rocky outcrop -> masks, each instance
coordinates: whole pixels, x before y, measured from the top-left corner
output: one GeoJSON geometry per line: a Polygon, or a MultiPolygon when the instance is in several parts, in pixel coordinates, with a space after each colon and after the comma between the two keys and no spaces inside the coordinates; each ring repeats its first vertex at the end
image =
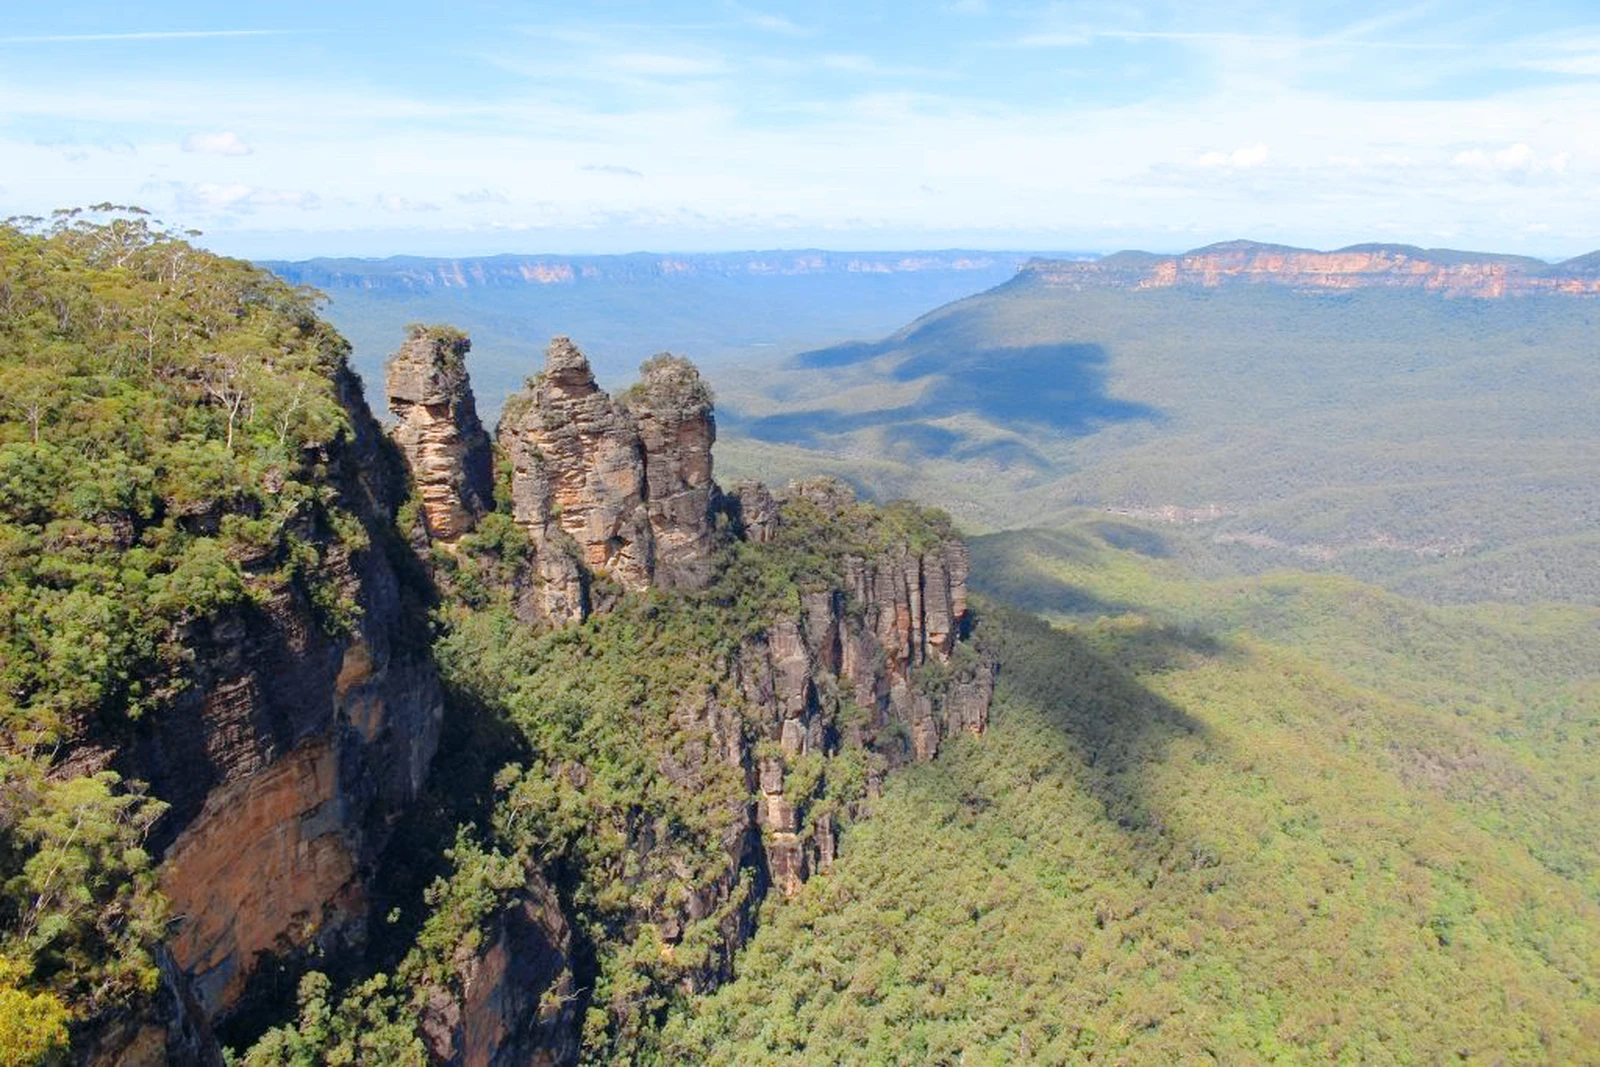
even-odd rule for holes
{"type": "MultiPolygon", "coordinates": [[[[511,515],[532,548],[511,579],[514,611],[523,618],[555,626],[609,610],[622,594],[655,588],[693,591],[710,583],[721,541],[739,536],[771,552],[785,574],[823,555],[826,567],[803,577],[797,600],[749,600],[764,616],[713,670],[703,690],[678,693],[656,770],[681,796],[707,797],[706,841],[667,819],[628,809],[611,828],[627,853],[609,877],[629,889],[627,910],[611,917],[631,939],[653,933],[667,965],[687,945],[673,980],[687,992],[709,988],[732,973],[733,955],[752,933],[759,903],[770,889],[788,895],[835,863],[841,827],[896,764],[931,759],[952,736],[985,730],[995,667],[968,642],[967,552],[943,519],[910,507],[889,522],[841,483],[820,478],[774,493],[755,483],[724,496],[713,479],[714,416],[709,392],[691,363],[665,354],[645,362],[638,384],[614,399],[599,388],[587,360],[569,340],[554,340],[542,371],[506,406],[497,435],[508,474],[511,515]]],[[[472,958],[459,960],[454,991],[431,993],[424,1028],[433,1055],[450,1063],[523,1063],[540,1048],[555,1062],[570,1062],[575,1051],[571,951],[561,916],[534,871],[526,898],[498,919],[472,958]]],[[[584,790],[590,773],[574,760],[548,769],[584,790]]],[[[627,1014],[626,996],[618,1002],[586,1007],[627,1014]]]]}
{"type": "Polygon", "coordinates": [[[492,921],[480,947],[456,960],[455,990],[431,989],[425,1001],[420,1028],[434,1062],[455,1067],[540,1067],[577,1062],[579,1025],[571,962],[571,936],[554,889],[536,872],[530,872],[528,884],[492,921]]]}
{"type": "Polygon", "coordinates": [[[391,434],[406,461],[420,502],[427,535],[437,542],[450,546],[471,529],[493,503],[491,443],[478,418],[464,363],[471,344],[465,335],[447,327],[413,326],[406,341],[386,365],[386,391],[390,409],[398,421],[391,434]]]}
{"type": "Polygon", "coordinates": [[[716,435],[709,392],[690,363],[664,354],[646,362],[640,383],[619,402],[598,387],[587,359],[567,338],[557,338],[548,349],[545,370],[507,403],[498,431],[501,449],[510,462],[512,516],[529,536],[540,564],[526,601],[546,618],[557,623],[581,619],[591,610],[599,579],[626,593],[650,587],[694,588],[708,579],[715,532],[713,507],[719,493],[712,477],[711,445],[716,435]]]}
{"type": "Polygon", "coordinates": [[[1126,251],[1091,262],[1032,260],[1021,269],[1020,279],[1056,288],[1115,288],[1154,289],[1178,287],[1214,288],[1232,283],[1275,284],[1308,291],[1345,290],[1369,288],[1410,288],[1484,299],[1553,293],[1580,295],[1600,293],[1600,282],[1586,257],[1555,265],[1527,257],[1422,249],[1409,246],[1368,244],[1325,252],[1236,240],[1206,247],[1171,258],[1126,251]]]}
{"type": "MultiPolygon", "coordinates": [[[[846,556],[842,586],[803,593],[797,613],[777,619],[763,634],[746,642],[734,667],[734,678],[749,707],[756,709],[759,734],[772,752],[755,760],[756,814],[772,882],[788,896],[813,873],[829,871],[837,851],[834,813],[809,811],[818,798],[813,781],[797,793],[788,786],[788,770],[808,757],[852,748],[880,756],[885,766],[934,758],[943,742],[959,732],[984,733],[993,689],[994,665],[962,642],[970,621],[966,599],[967,553],[962,542],[949,538],[930,545],[892,544],[875,556],[846,556]]],[[[842,510],[856,501],[844,484],[823,479],[791,486],[788,493],[826,509],[842,510]]],[[[762,488],[750,487],[743,491],[765,508],[776,503],[762,488]]],[[[777,536],[772,526],[782,521],[776,505],[764,512],[768,537],[777,536]]]]}

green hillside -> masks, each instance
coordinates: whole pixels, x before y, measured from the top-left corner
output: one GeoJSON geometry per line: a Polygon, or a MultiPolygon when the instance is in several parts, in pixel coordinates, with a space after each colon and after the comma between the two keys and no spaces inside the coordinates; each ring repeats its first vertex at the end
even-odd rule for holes
{"type": "Polygon", "coordinates": [[[1001,655],[1001,685],[990,735],[890,781],[870,817],[854,829],[835,874],[770,914],[740,962],[739,979],[675,1015],[667,1034],[683,1063],[1012,1063],[1587,1062],[1600,1052],[1600,840],[1592,825],[1600,728],[1600,612],[1552,606],[1499,615],[1480,609],[1427,607],[1346,579],[1290,574],[1220,581],[1187,579],[1178,565],[1115,546],[1089,524],[1064,531],[999,535],[974,545],[976,579],[1009,592],[1031,584],[1054,626],[991,604],[981,630],[1001,655]]]}
{"type": "Polygon", "coordinates": [[[1051,288],[1020,275],[1016,281],[930,313],[886,341],[817,351],[792,359],[782,370],[713,375],[724,410],[724,468],[736,473],[828,470],[883,496],[938,500],[970,529],[1006,529],[1066,522],[1080,506],[1166,520],[1174,537],[1228,572],[1259,572],[1285,566],[1340,571],[1432,600],[1568,598],[1600,604],[1600,483],[1592,476],[1600,466],[1600,377],[1594,340],[1600,305],[1577,298],[1451,299],[1424,292],[1374,289],[1314,296],[1274,286],[1139,291],[1051,288]]]}

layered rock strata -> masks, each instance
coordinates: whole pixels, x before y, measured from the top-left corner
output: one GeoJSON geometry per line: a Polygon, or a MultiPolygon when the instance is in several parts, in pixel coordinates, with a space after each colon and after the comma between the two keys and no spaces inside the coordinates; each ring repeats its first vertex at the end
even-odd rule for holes
{"type": "MultiPolygon", "coordinates": [[[[650,889],[624,922],[630,931],[655,930],[667,960],[691,929],[713,927],[716,951],[676,979],[689,991],[708,988],[731,974],[733,955],[753,931],[757,904],[769,890],[792,895],[811,875],[832,869],[841,823],[857,802],[830,793],[829,776],[857,768],[869,796],[894,764],[931,759],[953,735],[984,732],[995,667],[968,642],[967,552],[942,521],[918,514],[914,533],[890,534],[841,482],[815,479],[775,493],[756,483],[723,495],[713,479],[711,450],[716,433],[710,395],[691,363],[668,355],[646,361],[638,384],[614,400],[597,386],[588,362],[570,341],[558,337],[549,348],[544,370],[508,403],[497,434],[509,470],[511,517],[527,536],[533,555],[511,590],[518,615],[557,625],[604,611],[619,594],[651,588],[694,590],[710,582],[720,541],[739,536],[776,554],[797,553],[807,537],[824,539],[830,567],[807,582],[794,607],[782,607],[715,669],[706,690],[680,693],[657,771],[682,794],[728,794],[714,821],[715,849],[662,821],[619,814],[628,857],[616,877],[650,889]],[[839,552],[832,537],[860,531],[861,550],[839,552]],[[786,515],[795,506],[807,517],[793,530],[786,515]]],[[[571,981],[561,916],[529,907],[500,915],[485,948],[462,964],[460,994],[436,997],[425,1025],[433,1054],[449,1063],[520,1063],[535,1045],[553,1062],[570,1062],[576,1046],[572,1018],[553,1012],[571,981]],[[531,1022],[529,989],[539,989],[537,1022],[531,1022]]],[[[556,770],[582,790],[588,773],[576,763],[556,770]]],[[[450,474],[439,485],[462,484],[450,474]]]]}
{"type": "Polygon", "coordinates": [[[598,387],[587,359],[567,338],[557,338],[549,347],[544,371],[507,402],[498,433],[501,450],[510,462],[512,516],[527,533],[539,560],[537,586],[528,597],[539,613],[554,622],[576,621],[592,610],[595,582],[602,579],[626,593],[650,587],[695,588],[708,578],[715,535],[714,506],[719,494],[712,476],[711,446],[716,436],[709,392],[689,362],[662,355],[646,363],[640,383],[618,402],[598,387]]]}
{"type": "Polygon", "coordinates": [[[571,970],[571,934],[555,892],[538,872],[530,872],[528,884],[493,920],[479,948],[457,958],[454,988],[428,989],[420,1029],[434,1062],[465,1067],[527,1067],[575,1062],[579,1055],[577,1005],[571,970]]]}
{"type": "MultiPolygon", "coordinates": [[[[734,667],[734,678],[750,707],[757,709],[760,737],[776,746],[775,754],[757,760],[754,770],[755,814],[773,883],[786,895],[793,894],[811,873],[829,871],[836,852],[836,827],[830,813],[809,820],[807,808],[817,797],[788,789],[786,771],[806,756],[853,748],[875,752],[888,764],[933,759],[944,741],[961,732],[980,734],[986,729],[994,675],[993,664],[966,646],[958,663],[956,653],[969,622],[966,594],[968,563],[965,545],[951,538],[919,551],[908,544],[893,545],[877,556],[846,556],[842,586],[802,594],[796,614],[776,619],[763,635],[746,642],[734,667]]],[[[853,493],[841,483],[820,480],[789,487],[792,495],[840,509],[855,501],[853,493]]],[[[767,537],[781,520],[775,505],[764,517],[767,537]]],[[[759,486],[742,491],[766,505],[772,498],[759,486]]]]}
{"type": "Polygon", "coordinates": [[[360,520],[370,546],[351,549],[313,508],[303,517],[307,532],[321,545],[323,575],[360,610],[349,629],[329,628],[305,592],[292,582],[192,629],[184,642],[193,655],[192,683],[172,705],[131,725],[127,736],[91,740],[75,757],[81,764],[108,763],[172,806],[150,840],[174,921],[164,951],[166,1022],[101,1043],[89,1059],[106,1063],[220,1063],[210,1026],[238,1010],[262,961],[272,955],[330,953],[363,940],[368,908],[368,879],[396,814],[421,791],[438,741],[443,711],[441,688],[428,648],[420,590],[405,578],[403,550],[392,553],[395,510],[404,492],[404,472],[360,396],[360,381],[345,371],[337,383],[354,431],[325,449],[331,487],[360,520]]]}
{"type": "Polygon", "coordinates": [[[1395,245],[1359,245],[1327,252],[1235,240],[1168,257],[1128,251],[1090,262],[1035,260],[1023,266],[1021,278],[1056,288],[1114,288],[1157,289],[1177,287],[1215,288],[1235,282],[1281,285],[1306,291],[1405,288],[1487,299],[1544,294],[1600,295],[1600,277],[1596,273],[1592,255],[1556,265],[1522,256],[1478,254],[1395,245]]]}
{"type": "Polygon", "coordinates": [[[622,397],[621,403],[634,420],[644,461],[646,489],[645,506],[655,553],[653,583],[662,588],[698,588],[708,580],[715,540],[712,520],[719,490],[712,476],[712,447],[716,437],[711,393],[690,361],[663,353],[643,363],[640,382],[622,397]]]}
{"type": "Polygon", "coordinates": [[[406,460],[421,507],[427,534],[433,540],[450,546],[470,530],[493,503],[491,442],[477,415],[464,364],[471,342],[456,330],[413,326],[407,340],[386,365],[386,390],[389,406],[398,421],[391,434],[406,460]]]}

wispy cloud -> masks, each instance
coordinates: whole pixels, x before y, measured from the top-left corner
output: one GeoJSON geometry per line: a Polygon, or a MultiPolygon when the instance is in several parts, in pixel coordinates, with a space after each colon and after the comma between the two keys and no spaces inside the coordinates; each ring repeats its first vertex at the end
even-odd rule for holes
{"type": "Polygon", "coordinates": [[[292,208],[313,211],[321,206],[320,197],[310,191],[266,188],[243,183],[223,183],[199,182],[195,183],[172,183],[175,203],[182,209],[221,212],[249,213],[259,208],[292,208]]]}
{"type": "Polygon", "coordinates": [[[232,30],[168,31],[148,31],[113,33],[38,35],[26,36],[0,36],[0,44],[74,43],[81,42],[137,41],[282,36],[307,31],[267,29],[236,29],[232,30]]]}
{"type": "Polygon", "coordinates": [[[463,191],[455,193],[455,198],[458,202],[471,205],[484,204],[509,205],[511,200],[503,193],[487,188],[481,188],[476,190],[463,191]]]}
{"type": "Polygon", "coordinates": [[[1228,152],[1216,151],[1205,152],[1194,158],[1194,165],[1201,168],[1214,169],[1218,168],[1247,169],[1261,166],[1267,162],[1271,154],[1266,143],[1258,143],[1234,149],[1228,152]]]}
{"type": "Polygon", "coordinates": [[[766,32],[789,36],[809,36],[810,31],[783,16],[741,8],[737,8],[741,22],[748,26],[766,32]]]}
{"type": "MultiPolygon", "coordinates": [[[[369,43],[352,29],[347,64],[274,41],[192,48],[194,62],[153,64],[142,47],[4,49],[0,70],[0,176],[14,210],[48,211],[68,190],[172,213],[210,232],[297,232],[306,251],[336,251],[350,233],[483,231],[492,224],[527,233],[523,247],[713,246],[783,233],[866,241],[871,233],[1005,233],[1033,248],[1157,244],[1166,228],[1182,231],[1162,248],[1240,232],[1329,247],[1383,234],[1420,239],[1452,226],[1480,245],[1569,252],[1600,224],[1600,80],[1555,75],[1600,69],[1600,29],[1546,21],[1537,27],[1440,5],[1417,16],[1364,0],[1345,18],[1291,3],[1254,22],[1224,21],[1219,7],[1175,9],[1164,0],[1042,4],[941,0],[920,15],[916,36],[875,36],[882,12],[721,1],[703,23],[650,17],[644,0],[617,0],[614,21],[596,21],[581,7],[537,28],[432,23],[440,38],[369,43]],[[416,69],[445,55],[474,77],[416,78],[416,69]],[[801,22],[791,34],[763,5],[801,22]],[[1519,235],[1547,231],[1536,248],[1519,235]]],[[[328,34],[360,21],[334,4],[328,34]]],[[[173,31],[211,36],[262,36],[283,31],[173,31]]]]}
{"type": "Polygon", "coordinates": [[[1265,34],[1223,31],[1151,31],[1108,29],[1087,29],[1070,31],[1046,31],[1026,34],[1008,43],[1021,48],[1053,48],[1082,47],[1099,40],[1137,41],[1165,41],[1238,45],[1286,45],[1302,48],[1397,50],[1408,51],[1456,51],[1465,47],[1456,43],[1372,40],[1341,35],[1309,36],[1289,34],[1265,34]]]}
{"type": "Polygon", "coordinates": [[[375,201],[384,211],[394,213],[437,212],[441,210],[438,204],[428,201],[420,201],[396,194],[381,194],[375,197],[375,201]]]}
{"type": "Polygon", "coordinates": [[[183,152],[223,156],[242,156],[252,154],[253,149],[233,131],[221,131],[219,132],[198,132],[186,136],[182,143],[183,152]]]}
{"type": "Polygon", "coordinates": [[[1569,153],[1563,152],[1541,157],[1530,145],[1520,142],[1497,150],[1471,149],[1457,153],[1452,160],[1455,165],[1473,171],[1525,176],[1547,173],[1559,175],[1566,173],[1571,157],[1569,153]]]}
{"type": "Polygon", "coordinates": [[[722,73],[727,68],[718,58],[657,52],[621,52],[606,58],[606,65],[614,70],[633,75],[665,77],[693,77],[722,73]]]}

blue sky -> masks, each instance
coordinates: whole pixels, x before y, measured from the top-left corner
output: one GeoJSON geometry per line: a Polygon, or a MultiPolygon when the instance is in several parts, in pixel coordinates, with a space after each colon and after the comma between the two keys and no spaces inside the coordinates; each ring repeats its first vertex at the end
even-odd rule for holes
{"type": "Polygon", "coordinates": [[[845,249],[939,247],[1176,250],[1235,236],[1324,247],[1377,239],[1565,257],[1600,247],[1600,5],[1574,2],[1472,3],[1044,3],[968,0],[918,2],[466,3],[80,3],[10,5],[0,33],[0,215],[108,200],[141,204],[224,252],[253,256],[597,252],[815,246],[845,249]]]}

